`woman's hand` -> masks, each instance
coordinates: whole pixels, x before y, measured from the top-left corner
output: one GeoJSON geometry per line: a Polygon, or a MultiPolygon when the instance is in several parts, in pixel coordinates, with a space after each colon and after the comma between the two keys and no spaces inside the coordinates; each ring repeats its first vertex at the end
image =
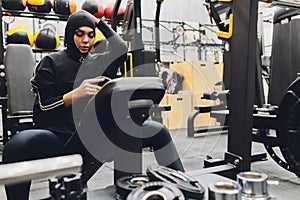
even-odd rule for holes
{"type": "Polygon", "coordinates": [[[87,11],[83,10],[85,12],[86,12],[95,23],[97,25],[99,23],[100,19],[96,17],[87,11]]]}
{"type": "Polygon", "coordinates": [[[94,78],[92,79],[87,79],[82,82],[80,86],[73,90],[63,95],[63,99],[65,106],[69,106],[74,102],[79,99],[87,96],[91,96],[96,94],[101,88],[102,87],[98,86],[98,83],[102,82],[106,79],[102,78],[94,78]]]}
{"type": "Polygon", "coordinates": [[[83,81],[79,87],[73,90],[73,99],[75,96],[76,100],[77,98],[81,98],[86,96],[90,96],[95,94],[102,88],[97,84],[103,80],[96,78],[92,78],[94,79],[87,79],[83,81]]]}

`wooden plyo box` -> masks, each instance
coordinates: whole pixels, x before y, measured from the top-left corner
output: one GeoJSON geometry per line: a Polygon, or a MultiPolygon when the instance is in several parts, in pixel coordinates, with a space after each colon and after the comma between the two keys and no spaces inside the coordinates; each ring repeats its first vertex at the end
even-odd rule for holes
{"type": "MultiPolygon", "coordinates": [[[[168,122],[165,123],[172,129],[174,128],[179,129],[179,124],[176,125],[172,123],[178,121],[178,116],[180,116],[180,128],[187,128],[187,121],[189,114],[194,110],[194,106],[199,105],[213,105],[218,103],[217,101],[207,100],[201,98],[205,91],[217,91],[221,89],[214,85],[222,80],[222,70],[223,66],[221,64],[216,66],[212,62],[202,61],[192,61],[188,62],[178,63],[170,65],[170,69],[179,73],[184,76],[184,80],[182,84],[182,90],[187,91],[191,94],[191,104],[185,113],[184,112],[176,113],[178,114],[173,113],[168,116],[168,122]],[[176,119],[174,121],[174,116],[178,115],[176,119]],[[185,114],[186,116],[181,115],[185,114]],[[184,123],[183,120],[186,120],[184,123]]],[[[216,120],[210,117],[210,113],[198,114],[195,120],[194,126],[197,127],[208,126],[212,126],[216,125],[216,120]]],[[[171,104],[174,104],[174,100],[167,101],[170,106],[171,105],[171,110],[173,107],[171,104]]],[[[174,112],[178,111],[180,109],[175,109],[174,112]]]]}
{"type": "Polygon", "coordinates": [[[171,106],[171,110],[170,111],[166,111],[162,113],[163,121],[166,126],[169,130],[175,130],[180,129],[187,128],[187,123],[188,115],[191,113],[192,109],[192,98],[191,94],[166,94],[164,98],[163,104],[165,105],[169,105],[171,106]]]}

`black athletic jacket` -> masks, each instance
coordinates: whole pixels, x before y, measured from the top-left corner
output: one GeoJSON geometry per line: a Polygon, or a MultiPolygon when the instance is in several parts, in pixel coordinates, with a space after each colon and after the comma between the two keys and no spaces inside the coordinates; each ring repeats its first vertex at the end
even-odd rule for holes
{"type": "Polygon", "coordinates": [[[100,21],[98,27],[106,37],[109,43],[109,51],[101,54],[88,54],[86,57],[84,62],[82,63],[77,59],[68,54],[67,50],[63,50],[46,55],[38,64],[35,71],[34,77],[31,79],[32,89],[36,94],[36,99],[34,105],[34,121],[37,128],[41,128],[49,130],[64,137],[67,137],[75,131],[75,126],[72,112],[72,108],[76,103],[69,107],[65,107],[63,100],[63,95],[79,86],[84,79],[90,78],[94,78],[100,75],[104,75],[111,78],[115,78],[118,68],[127,58],[127,47],[121,38],[105,24],[105,22],[100,21]]]}

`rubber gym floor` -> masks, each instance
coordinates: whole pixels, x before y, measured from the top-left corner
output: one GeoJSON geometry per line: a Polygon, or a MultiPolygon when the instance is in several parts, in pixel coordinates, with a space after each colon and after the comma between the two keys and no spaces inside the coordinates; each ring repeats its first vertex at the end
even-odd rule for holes
{"type": "MultiPolygon", "coordinates": [[[[203,161],[208,155],[214,158],[222,158],[227,148],[227,133],[212,132],[203,134],[194,138],[187,138],[185,129],[180,129],[182,130],[170,131],[184,165],[186,171],[191,171],[203,169],[203,161]]],[[[268,186],[269,194],[273,196],[278,200],[298,200],[300,195],[300,178],[288,171],[282,168],[269,157],[266,161],[260,161],[252,163],[250,170],[265,173],[269,176],[268,181],[269,185],[268,186]]],[[[97,190],[104,188],[113,184],[113,163],[106,163],[94,176],[89,182],[88,185],[89,190],[97,190]]],[[[46,179],[42,179],[40,180],[34,180],[31,187],[30,198],[31,200],[35,200],[47,197],[49,191],[48,188],[48,183],[46,179]]],[[[149,165],[156,163],[153,153],[148,150],[150,149],[143,149],[143,167],[144,171],[149,165]]],[[[252,145],[252,153],[263,153],[265,150],[262,144],[254,143],[252,145]]],[[[6,200],[4,187],[0,185],[0,200],[6,200]]]]}

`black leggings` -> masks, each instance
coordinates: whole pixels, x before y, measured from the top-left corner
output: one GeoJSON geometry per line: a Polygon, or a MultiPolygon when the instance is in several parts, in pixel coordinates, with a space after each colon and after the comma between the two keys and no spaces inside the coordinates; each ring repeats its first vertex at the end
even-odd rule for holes
{"type": "MultiPolygon", "coordinates": [[[[82,181],[85,185],[87,182],[103,164],[93,157],[85,148],[76,134],[71,140],[66,147],[63,142],[64,140],[55,134],[47,130],[35,129],[27,130],[19,133],[6,143],[3,152],[3,163],[10,163],[22,161],[38,159],[78,153],[82,155],[83,159],[82,174],[82,181]]],[[[155,156],[158,164],[169,167],[176,170],[184,171],[183,166],[168,130],[164,125],[153,121],[147,121],[143,124],[152,127],[156,130],[160,131],[156,134],[154,136],[143,139],[143,147],[153,147],[155,156]],[[164,148],[164,151],[155,151],[161,149],[164,148]]],[[[26,200],[29,196],[31,181],[21,183],[4,186],[5,187],[8,200],[26,200]]]]}

